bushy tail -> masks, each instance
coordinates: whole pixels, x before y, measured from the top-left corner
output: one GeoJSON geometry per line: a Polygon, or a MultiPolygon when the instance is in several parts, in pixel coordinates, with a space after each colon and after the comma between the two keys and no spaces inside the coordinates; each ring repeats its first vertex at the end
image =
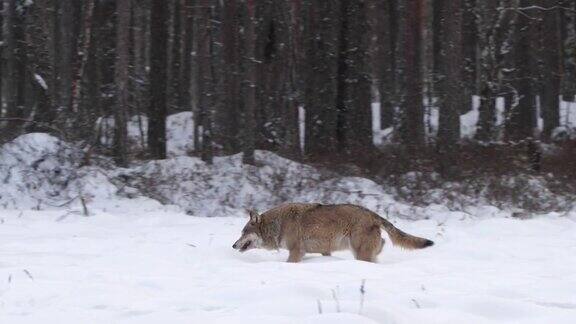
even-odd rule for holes
{"type": "Polygon", "coordinates": [[[428,247],[434,245],[433,241],[427,239],[414,236],[406,233],[397,228],[392,224],[384,218],[378,217],[382,227],[386,230],[393,244],[401,247],[407,249],[420,249],[428,247]]]}

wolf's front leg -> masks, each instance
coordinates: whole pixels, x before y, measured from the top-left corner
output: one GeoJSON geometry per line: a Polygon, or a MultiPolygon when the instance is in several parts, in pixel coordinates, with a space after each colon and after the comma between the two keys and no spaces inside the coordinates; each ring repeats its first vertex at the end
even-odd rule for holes
{"type": "Polygon", "coordinates": [[[292,263],[296,263],[300,262],[305,254],[305,252],[299,248],[294,248],[289,250],[289,256],[287,262],[292,263]]]}

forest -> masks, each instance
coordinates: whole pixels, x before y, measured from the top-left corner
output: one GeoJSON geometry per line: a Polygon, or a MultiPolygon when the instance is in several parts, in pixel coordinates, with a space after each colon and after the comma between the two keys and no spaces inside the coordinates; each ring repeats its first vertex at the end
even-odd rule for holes
{"type": "Polygon", "coordinates": [[[167,158],[167,116],[182,112],[191,113],[189,153],[211,164],[214,157],[242,153],[245,164],[255,164],[254,150],[269,150],[291,159],[370,176],[387,177],[413,171],[435,172],[445,179],[461,179],[477,175],[547,173],[568,177],[575,174],[576,80],[576,3],[568,0],[418,0],[408,1],[352,0],[330,1],[295,0],[226,1],[196,0],[83,0],[2,0],[0,143],[6,143],[22,134],[43,131],[83,147],[88,163],[93,153],[113,157],[117,166],[126,166],[134,161],[167,158]]]}
{"type": "Polygon", "coordinates": [[[208,162],[215,156],[244,152],[244,162],[253,163],[254,149],[272,150],[293,158],[350,160],[364,164],[375,156],[372,103],[379,103],[379,129],[392,128],[385,141],[398,146],[414,168],[422,152],[432,149],[439,158],[436,167],[444,173],[452,174],[462,146],[460,116],[476,108],[479,114],[470,144],[511,143],[573,139],[573,124],[567,124],[576,92],[576,11],[574,1],[551,0],[359,1],[263,1],[61,0],[3,0],[2,5],[2,109],[0,113],[3,142],[27,132],[47,131],[112,155],[120,166],[137,157],[159,159],[166,158],[166,116],[188,110],[194,114],[194,152],[208,162]],[[144,150],[139,152],[132,148],[127,135],[127,123],[133,116],[145,116],[149,121],[144,150]],[[113,142],[109,148],[99,142],[104,118],[113,120],[113,142]],[[437,111],[435,128],[430,125],[431,110],[437,111]],[[565,114],[561,114],[561,100],[567,102],[565,114]],[[474,107],[474,96],[478,97],[478,107],[474,107]],[[503,122],[496,122],[501,110],[503,122]]]}

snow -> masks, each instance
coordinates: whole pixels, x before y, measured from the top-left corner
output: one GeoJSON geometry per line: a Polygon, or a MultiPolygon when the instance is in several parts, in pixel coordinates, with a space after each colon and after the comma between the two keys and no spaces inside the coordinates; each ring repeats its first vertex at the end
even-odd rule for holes
{"type": "MultiPolygon", "coordinates": [[[[193,150],[194,136],[193,116],[192,112],[181,112],[167,116],[166,122],[167,134],[167,152],[169,157],[185,155],[193,150]]],[[[128,120],[127,124],[128,138],[133,149],[143,149],[147,140],[148,120],[146,116],[138,115],[134,115],[128,120]]],[[[111,147],[113,143],[114,117],[107,117],[105,118],[100,118],[96,124],[102,127],[102,131],[100,140],[102,144],[111,147]]]]}
{"type": "Polygon", "coordinates": [[[48,90],[48,86],[46,82],[42,76],[38,74],[34,74],[34,77],[37,82],[44,90],[48,90]]]}
{"type": "MultiPolygon", "coordinates": [[[[568,136],[576,136],[576,102],[571,102],[565,101],[560,98],[560,126],[554,131],[554,135],[562,133],[568,136]]],[[[460,116],[461,128],[461,138],[473,138],[476,133],[479,116],[480,96],[472,96],[472,110],[460,116]]],[[[374,137],[374,144],[379,145],[386,142],[385,139],[388,138],[392,130],[391,128],[385,129],[381,129],[380,112],[380,103],[372,103],[372,111],[373,121],[372,125],[374,137]]],[[[425,125],[429,125],[431,129],[427,131],[429,136],[434,136],[437,132],[439,120],[439,108],[433,103],[429,103],[426,98],[423,104],[426,110],[425,117],[425,125]]],[[[503,96],[496,98],[496,126],[501,128],[504,124],[505,118],[505,104],[503,96]]],[[[537,120],[538,131],[542,131],[543,127],[543,119],[539,116],[537,120]]],[[[539,103],[537,100],[538,108],[540,110],[539,103]]]]}
{"type": "Polygon", "coordinates": [[[548,215],[526,220],[498,217],[464,218],[452,213],[429,210],[430,219],[418,221],[395,220],[396,226],[410,233],[434,239],[437,244],[426,250],[404,251],[387,243],[377,264],[355,261],[349,252],[340,252],[331,257],[310,254],[299,264],[286,264],[287,251],[250,250],[242,255],[231,248],[246,220],[240,216],[223,218],[191,217],[165,206],[147,212],[135,203],[118,214],[95,210],[92,216],[85,217],[60,211],[6,210],[0,212],[0,323],[41,323],[48,319],[57,323],[407,323],[572,323],[576,317],[576,215],[548,215]],[[359,290],[364,279],[366,292],[363,297],[359,290]]]}

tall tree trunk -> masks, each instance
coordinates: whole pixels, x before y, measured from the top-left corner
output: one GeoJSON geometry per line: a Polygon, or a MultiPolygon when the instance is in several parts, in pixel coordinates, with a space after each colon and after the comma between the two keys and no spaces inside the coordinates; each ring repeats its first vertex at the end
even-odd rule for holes
{"type": "Polygon", "coordinates": [[[308,156],[324,156],[336,153],[338,148],[337,132],[338,122],[337,102],[338,88],[337,78],[340,49],[339,50],[341,2],[337,1],[324,1],[320,2],[308,0],[306,1],[308,20],[306,31],[306,54],[308,75],[306,80],[305,107],[306,112],[305,121],[305,151],[308,156]]]}
{"type": "Polygon", "coordinates": [[[278,33],[285,36],[284,40],[285,46],[281,47],[280,53],[283,57],[280,61],[285,62],[285,81],[282,90],[282,95],[285,99],[284,102],[282,119],[285,124],[285,128],[283,140],[280,148],[281,152],[292,158],[300,158],[299,116],[300,90],[298,80],[299,75],[298,66],[300,62],[299,57],[300,22],[301,1],[290,1],[286,0],[278,3],[277,14],[282,16],[278,33]]]}
{"type": "Polygon", "coordinates": [[[245,58],[243,64],[243,72],[244,112],[243,163],[253,165],[255,164],[254,152],[256,144],[256,116],[255,112],[256,98],[257,69],[255,55],[256,34],[255,25],[255,5],[254,0],[243,0],[244,11],[243,18],[245,39],[244,40],[244,52],[245,58]]]}
{"type": "Polygon", "coordinates": [[[198,44],[197,57],[197,81],[199,100],[199,115],[201,130],[199,135],[201,139],[200,144],[201,159],[210,164],[212,162],[214,154],[213,129],[214,121],[214,114],[218,100],[216,91],[217,85],[216,65],[218,60],[218,55],[215,48],[217,39],[217,31],[213,21],[216,19],[216,8],[213,3],[209,1],[204,1],[198,9],[198,35],[197,40],[198,44]]]}
{"type": "Polygon", "coordinates": [[[192,73],[191,69],[192,61],[193,24],[193,3],[186,0],[180,0],[181,2],[180,6],[182,10],[181,16],[182,26],[182,44],[181,59],[182,67],[180,73],[180,85],[179,108],[185,111],[192,111],[191,99],[191,79],[192,73]]]}
{"type": "Polygon", "coordinates": [[[27,55],[26,69],[25,73],[27,77],[27,101],[26,116],[33,116],[33,122],[29,123],[26,128],[27,132],[44,131],[50,130],[46,126],[51,124],[55,116],[55,111],[52,105],[51,88],[53,79],[52,75],[54,71],[52,64],[53,60],[53,45],[50,40],[54,34],[50,27],[53,19],[51,12],[52,8],[49,0],[37,0],[26,8],[25,31],[25,51],[27,55]]]}
{"type": "MultiPolygon", "coordinates": [[[[92,126],[94,118],[90,116],[90,112],[84,111],[80,112],[79,108],[82,94],[82,88],[86,67],[88,62],[89,54],[91,50],[92,32],[93,19],[95,4],[95,0],[87,0],[83,19],[82,42],[80,50],[80,56],[78,64],[72,66],[77,66],[74,74],[70,73],[70,81],[63,79],[64,84],[68,84],[69,90],[70,92],[65,94],[61,101],[71,106],[71,111],[79,115],[79,116],[72,116],[76,123],[80,122],[90,127],[92,126]]],[[[75,51],[78,43],[74,42],[71,44],[75,51]]],[[[66,69],[71,69],[71,67],[66,67],[66,69]]],[[[66,71],[66,75],[70,72],[66,71]]]]}
{"type": "Polygon", "coordinates": [[[170,21],[171,25],[170,32],[170,40],[169,45],[170,49],[168,61],[169,62],[168,81],[168,106],[170,111],[181,111],[183,107],[179,107],[180,99],[180,86],[181,78],[180,80],[182,65],[182,26],[183,24],[181,15],[184,10],[181,5],[180,0],[169,1],[170,5],[170,21]]]}
{"type": "Polygon", "coordinates": [[[340,50],[338,68],[338,85],[337,106],[338,110],[337,129],[338,151],[355,154],[361,153],[365,156],[371,152],[373,144],[372,133],[372,124],[370,82],[368,68],[368,43],[367,8],[365,2],[354,0],[343,0],[341,3],[340,50]]]}
{"type": "Polygon", "coordinates": [[[134,55],[133,60],[132,81],[133,97],[134,109],[137,115],[138,121],[138,126],[141,139],[141,144],[142,148],[146,148],[146,137],[142,115],[145,115],[149,105],[149,99],[147,95],[148,91],[148,75],[147,71],[148,61],[147,61],[149,49],[148,45],[149,17],[150,13],[149,8],[149,1],[144,1],[140,0],[132,3],[133,13],[133,51],[134,55]]]}
{"type": "Polygon", "coordinates": [[[118,17],[117,28],[116,53],[115,76],[115,80],[117,96],[117,103],[114,116],[115,118],[115,134],[114,138],[115,158],[116,162],[119,166],[126,167],[128,163],[128,146],[127,123],[127,118],[129,107],[129,91],[128,84],[129,80],[130,46],[130,38],[131,0],[118,0],[117,5],[117,13],[118,17]]]}
{"type": "MultiPolygon", "coordinates": [[[[3,103],[4,95],[3,91],[4,75],[4,61],[3,52],[0,48],[0,107],[3,107],[0,110],[0,119],[4,114],[3,103]]],[[[4,8],[5,0],[0,0],[0,42],[5,45],[4,26],[4,12],[5,14],[4,8]]],[[[2,123],[0,123],[0,130],[2,127],[2,123]]],[[[0,143],[2,142],[2,138],[0,136],[0,143]]]]}
{"type": "Polygon", "coordinates": [[[151,157],[155,159],[166,159],[166,132],[167,98],[166,94],[167,84],[167,50],[168,28],[167,30],[168,6],[167,1],[163,0],[152,0],[151,15],[151,28],[150,77],[150,103],[148,117],[149,118],[147,135],[148,147],[151,157]]]}
{"type": "Polygon", "coordinates": [[[215,142],[222,147],[222,153],[227,154],[231,154],[236,153],[241,150],[240,143],[241,142],[239,130],[243,108],[243,103],[241,89],[242,69],[242,47],[240,42],[241,14],[241,6],[239,1],[225,1],[223,11],[222,31],[223,47],[223,57],[224,63],[222,69],[224,80],[224,86],[226,90],[223,94],[223,109],[216,112],[215,119],[218,126],[218,131],[214,136],[215,142]]]}
{"type": "Polygon", "coordinates": [[[571,0],[563,0],[562,3],[561,28],[562,36],[561,40],[562,52],[562,62],[563,66],[562,77],[562,92],[564,100],[573,102],[576,101],[576,21],[576,2],[571,0]]]}
{"type": "MultiPolygon", "coordinates": [[[[540,97],[540,104],[543,120],[543,134],[544,139],[549,139],[554,129],[560,125],[560,77],[561,73],[560,68],[561,48],[560,9],[556,8],[542,12],[542,27],[541,31],[542,47],[542,89],[540,97]]],[[[540,0],[540,3],[544,8],[561,5],[559,1],[540,0]]]]}
{"type": "Polygon", "coordinates": [[[76,49],[76,40],[74,36],[74,0],[60,0],[60,39],[61,45],[59,54],[60,58],[58,71],[60,76],[60,91],[58,107],[59,111],[68,114],[71,109],[73,85],[74,52],[76,49]]]}
{"type": "Polygon", "coordinates": [[[441,1],[443,6],[440,10],[442,13],[442,19],[440,22],[441,38],[440,63],[440,75],[438,81],[438,96],[440,103],[438,135],[437,142],[438,146],[440,173],[448,176],[453,176],[455,163],[457,158],[457,144],[460,139],[460,106],[462,103],[462,88],[460,87],[463,61],[462,52],[462,4],[461,0],[441,1]]]}
{"type": "Polygon", "coordinates": [[[477,84],[478,78],[477,69],[478,43],[479,41],[477,15],[475,11],[477,2],[482,0],[462,0],[462,54],[463,58],[462,73],[462,96],[460,96],[462,100],[461,106],[458,110],[462,113],[467,112],[473,109],[472,102],[472,96],[478,93],[477,84]]]}
{"type": "MultiPolygon", "coordinates": [[[[2,61],[3,65],[2,67],[3,73],[1,81],[5,96],[3,104],[6,111],[5,118],[17,118],[16,95],[15,91],[17,78],[16,71],[16,41],[15,36],[16,4],[16,0],[3,0],[3,32],[2,61]]],[[[3,138],[0,139],[4,141],[9,140],[17,130],[19,124],[12,120],[8,120],[1,125],[3,129],[3,138]]]]}
{"type": "Polygon", "coordinates": [[[379,52],[379,83],[380,109],[381,129],[385,129],[394,126],[394,106],[396,59],[396,42],[398,30],[397,19],[396,0],[375,0],[378,15],[376,17],[379,52]]]}
{"type": "Polygon", "coordinates": [[[289,48],[288,40],[289,36],[286,27],[286,14],[279,11],[284,0],[276,1],[264,0],[266,1],[258,1],[256,17],[258,21],[256,59],[258,63],[258,108],[257,112],[259,133],[257,143],[257,147],[270,150],[278,150],[281,145],[288,125],[282,119],[286,102],[282,92],[287,80],[287,58],[285,53],[289,48]]]}
{"type": "MultiPolygon", "coordinates": [[[[506,128],[507,139],[514,141],[522,140],[533,137],[536,126],[536,90],[532,78],[534,77],[533,68],[535,64],[533,56],[531,37],[534,30],[533,25],[534,23],[530,17],[524,14],[519,14],[516,32],[516,40],[514,50],[515,65],[514,74],[515,79],[513,83],[514,91],[514,100],[508,112],[508,118],[506,128]]],[[[531,6],[534,0],[520,0],[520,8],[531,6]]]]}
{"type": "Polygon", "coordinates": [[[401,140],[408,150],[411,155],[415,155],[425,142],[424,131],[423,91],[422,82],[422,62],[421,58],[422,46],[422,14],[423,4],[422,0],[414,0],[410,1],[399,1],[398,6],[399,20],[399,33],[400,37],[398,43],[398,67],[400,100],[399,105],[401,110],[400,117],[401,118],[399,130],[401,140]]]}
{"type": "Polygon", "coordinates": [[[478,40],[478,46],[481,50],[479,59],[480,75],[480,96],[479,117],[475,138],[480,141],[490,141],[494,139],[496,128],[496,82],[495,78],[497,45],[496,42],[496,32],[495,28],[498,17],[497,7],[499,0],[487,0],[477,2],[475,12],[478,18],[477,28],[478,40]]]}
{"type": "Polygon", "coordinates": [[[9,140],[18,135],[21,131],[23,125],[24,109],[24,104],[23,99],[24,95],[25,73],[25,64],[26,54],[22,45],[24,44],[24,24],[23,19],[16,10],[17,0],[4,0],[4,27],[3,25],[4,37],[3,55],[4,61],[4,79],[3,87],[5,95],[5,115],[6,121],[3,126],[3,136],[4,140],[9,140]]]}

